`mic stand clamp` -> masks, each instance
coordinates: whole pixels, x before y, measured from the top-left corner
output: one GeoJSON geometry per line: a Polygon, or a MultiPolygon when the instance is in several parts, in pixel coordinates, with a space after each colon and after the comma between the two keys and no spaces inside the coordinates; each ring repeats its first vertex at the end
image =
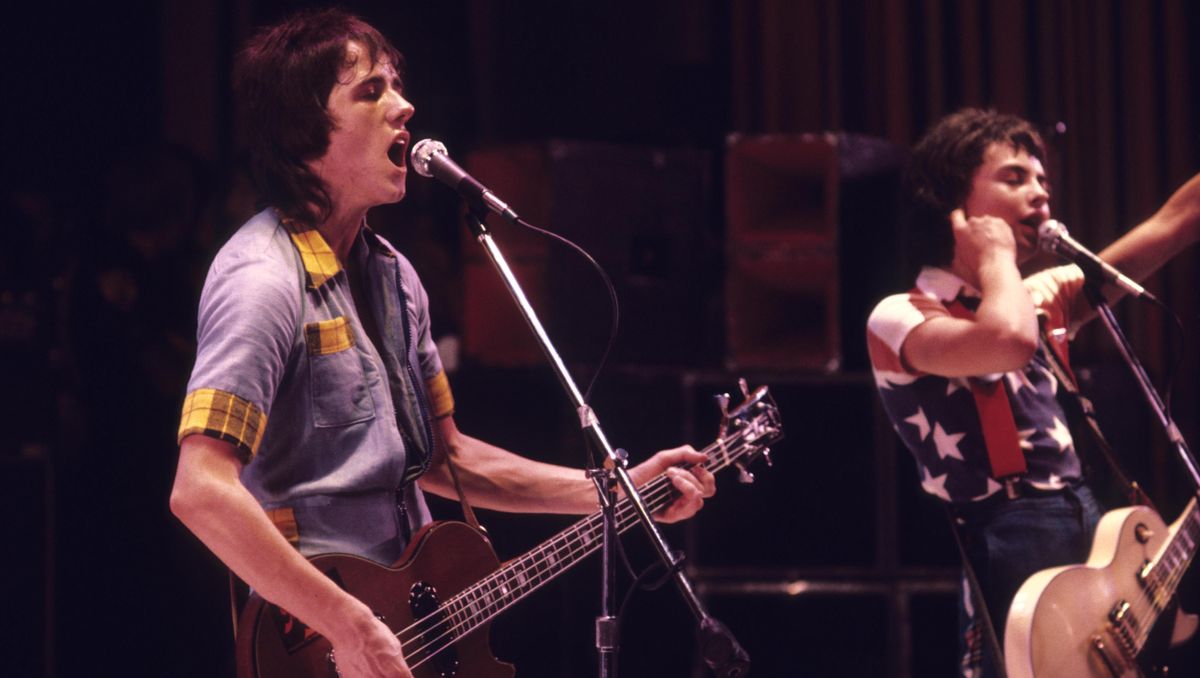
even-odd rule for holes
{"type": "MultiPolygon", "coordinates": [[[[609,444],[594,413],[585,401],[552,343],[502,253],[494,241],[485,223],[487,212],[482,206],[468,203],[468,225],[497,270],[546,356],[549,360],[558,379],[579,415],[586,443],[603,453],[604,482],[594,479],[601,496],[600,502],[605,511],[615,513],[615,489],[617,485],[623,490],[630,507],[647,534],[660,560],[672,575],[683,598],[699,624],[705,661],[721,678],[740,678],[748,673],[749,657],[727,630],[708,614],[665,540],[626,470],[624,457],[609,444]]],[[[604,602],[597,626],[597,646],[603,645],[600,654],[600,678],[614,678],[616,674],[616,621],[610,603],[604,602]]],[[[607,601],[612,597],[615,579],[615,562],[608,544],[617,537],[615,514],[605,531],[603,590],[607,601]]]]}

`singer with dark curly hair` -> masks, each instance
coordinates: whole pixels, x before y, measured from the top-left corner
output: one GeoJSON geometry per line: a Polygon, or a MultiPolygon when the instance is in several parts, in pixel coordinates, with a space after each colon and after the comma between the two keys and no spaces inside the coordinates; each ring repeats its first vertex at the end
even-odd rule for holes
{"type": "MultiPolygon", "coordinates": [[[[868,344],[878,392],[896,431],[916,459],[923,489],[949,506],[1001,644],[1010,604],[1022,583],[1037,570],[1086,561],[1101,512],[1087,485],[1062,406],[1055,397],[1059,384],[1051,359],[1065,363],[1069,338],[1095,314],[1083,293],[1085,273],[1075,264],[1053,267],[1023,278],[1020,269],[1038,250],[1039,228],[1050,224],[1051,200],[1043,142],[1034,127],[1020,117],[968,108],[941,119],[916,145],[906,174],[907,228],[918,269],[914,289],[882,299],[868,318],[868,344]]],[[[1135,280],[1142,280],[1200,237],[1200,177],[1192,177],[1151,217],[1102,251],[1100,257],[1135,280]]],[[[983,675],[1000,661],[991,651],[975,597],[965,587],[961,602],[963,622],[963,675],[983,675]]],[[[1125,292],[1115,284],[1102,284],[1102,293],[1110,302],[1125,292]]]]}

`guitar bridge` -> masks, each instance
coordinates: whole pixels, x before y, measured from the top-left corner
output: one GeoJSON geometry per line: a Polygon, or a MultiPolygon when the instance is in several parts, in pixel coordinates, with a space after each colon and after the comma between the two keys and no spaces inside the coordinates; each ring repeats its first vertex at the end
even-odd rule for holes
{"type": "Polygon", "coordinates": [[[1090,641],[1092,649],[1094,655],[1099,658],[1103,666],[1113,678],[1118,678],[1124,674],[1125,661],[1113,656],[1108,646],[1100,635],[1096,634],[1091,637],[1090,641]]]}

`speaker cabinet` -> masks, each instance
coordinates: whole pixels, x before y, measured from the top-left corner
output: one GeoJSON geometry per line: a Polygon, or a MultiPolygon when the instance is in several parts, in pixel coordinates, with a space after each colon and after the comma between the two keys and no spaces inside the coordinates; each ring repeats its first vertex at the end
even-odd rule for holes
{"type": "Polygon", "coordinates": [[[903,156],[899,149],[884,141],[854,135],[825,133],[791,135],[729,136],[725,157],[726,277],[725,288],[727,363],[730,368],[782,368],[823,371],[866,368],[865,322],[869,304],[886,293],[905,286],[896,278],[901,265],[897,248],[896,193],[903,156]]]}
{"type": "MultiPolygon", "coordinates": [[[[542,364],[543,354],[501,278],[480,244],[472,238],[463,240],[464,290],[462,329],[462,350],[465,358],[486,367],[511,368],[542,364]]],[[[525,220],[535,224],[544,224],[548,221],[552,195],[550,158],[538,145],[519,144],[480,149],[467,155],[466,170],[510,203],[525,220]]],[[[547,287],[546,266],[549,244],[545,239],[529,231],[497,225],[492,234],[531,303],[540,316],[547,306],[547,287]]]]}
{"type": "MultiPolygon", "coordinates": [[[[880,556],[876,541],[879,471],[876,455],[871,383],[866,379],[815,375],[810,378],[776,379],[768,384],[781,414],[785,438],[772,446],[770,467],[761,462],[749,468],[755,475],[753,484],[739,484],[729,472],[720,477],[717,499],[709,503],[688,525],[694,532],[690,563],[706,570],[784,577],[798,569],[871,568],[880,556]]],[[[698,382],[692,392],[698,428],[706,431],[710,425],[711,393],[729,388],[728,384],[698,382]]]]}
{"type": "MultiPolygon", "coordinates": [[[[550,146],[555,168],[555,201],[550,215],[555,229],[590,251],[610,275],[621,302],[621,325],[612,360],[619,364],[683,366],[715,365],[719,354],[720,289],[719,250],[711,187],[710,154],[697,150],[568,143],[558,143],[550,146]]],[[[567,321],[560,326],[564,337],[579,348],[581,361],[598,358],[608,338],[607,298],[593,273],[575,259],[563,256],[551,258],[553,309],[567,321]]]]}
{"type": "MultiPolygon", "coordinates": [[[[711,196],[711,156],[704,151],[627,146],[571,141],[550,141],[484,149],[468,156],[468,168],[530,222],[572,240],[590,253],[611,278],[621,304],[620,329],[613,361],[628,364],[693,366],[700,363],[716,364],[720,351],[720,295],[719,248],[711,196]]],[[[518,275],[551,338],[567,362],[595,363],[606,345],[610,324],[610,302],[599,277],[578,254],[564,246],[495,220],[494,236],[518,275]]],[[[536,364],[542,357],[493,270],[475,244],[467,254],[467,296],[464,306],[464,352],[488,366],[515,366],[536,364]]]]}

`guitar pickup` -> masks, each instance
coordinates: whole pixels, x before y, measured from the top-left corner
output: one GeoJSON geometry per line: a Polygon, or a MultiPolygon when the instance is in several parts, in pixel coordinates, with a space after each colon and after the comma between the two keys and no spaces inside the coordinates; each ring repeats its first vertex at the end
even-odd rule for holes
{"type": "Polygon", "coordinates": [[[1135,658],[1138,649],[1135,635],[1139,625],[1136,615],[1132,613],[1129,601],[1120,600],[1109,613],[1109,634],[1116,643],[1118,648],[1125,657],[1131,659],[1135,658]]]}
{"type": "Polygon", "coordinates": [[[1126,615],[1128,614],[1131,605],[1126,601],[1121,600],[1110,612],[1109,617],[1110,621],[1115,624],[1122,624],[1126,615]]]}
{"type": "Polygon", "coordinates": [[[1152,569],[1152,564],[1150,560],[1145,560],[1143,567],[1139,570],[1138,575],[1139,578],[1143,583],[1147,581],[1152,569]]]}

